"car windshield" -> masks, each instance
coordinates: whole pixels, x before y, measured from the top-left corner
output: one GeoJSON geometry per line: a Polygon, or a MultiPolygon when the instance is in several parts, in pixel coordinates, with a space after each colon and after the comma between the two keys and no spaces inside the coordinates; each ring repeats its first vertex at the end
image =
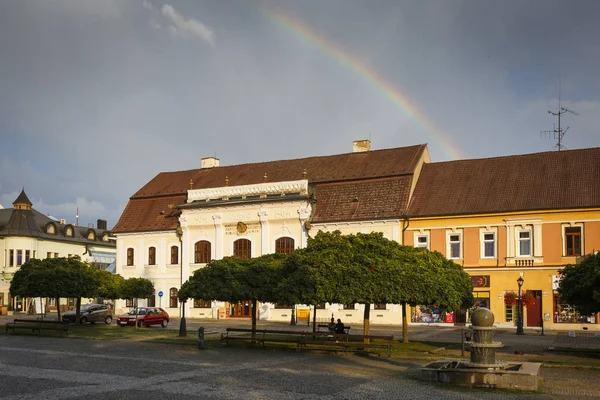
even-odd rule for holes
{"type": "Polygon", "coordinates": [[[83,305],[81,306],[81,310],[84,311],[92,307],[94,305],[90,304],[86,304],[88,305],[83,305]]]}
{"type": "MultiPolygon", "coordinates": [[[[137,309],[137,315],[145,315],[147,310],[146,308],[141,308],[137,309]]],[[[127,313],[130,315],[134,315],[136,314],[136,310],[134,309],[135,310],[131,310],[127,313]]]]}

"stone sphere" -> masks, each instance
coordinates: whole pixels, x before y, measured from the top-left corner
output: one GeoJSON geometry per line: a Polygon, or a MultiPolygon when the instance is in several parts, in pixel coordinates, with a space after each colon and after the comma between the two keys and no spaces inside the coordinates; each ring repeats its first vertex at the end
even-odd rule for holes
{"type": "Polygon", "coordinates": [[[478,307],[480,308],[475,309],[471,315],[471,321],[473,326],[488,327],[493,326],[494,320],[494,314],[489,309],[482,307],[478,307]]]}

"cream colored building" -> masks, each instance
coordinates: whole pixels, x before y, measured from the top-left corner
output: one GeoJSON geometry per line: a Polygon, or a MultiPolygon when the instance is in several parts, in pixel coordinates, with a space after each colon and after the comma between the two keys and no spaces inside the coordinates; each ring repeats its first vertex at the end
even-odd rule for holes
{"type": "MultiPolygon", "coordinates": [[[[27,312],[31,302],[26,299],[9,297],[10,280],[21,265],[33,258],[39,259],[78,256],[84,261],[93,263],[100,267],[105,268],[114,262],[116,255],[116,244],[106,227],[106,221],[99,220],[96,228],[79,226],[67,223],[63,220],[57,221],[35,210],[31,202],[23,190],[13,204],[13,208],[6,208],[0,209],[0,253],[2,257],[0,263],[0,304],[4,312],[10,303],[16,312],[22,311],[27,312]]],[[[55,309],[54,299],[49,299],[48,309],[55,309]]]]}
{"type": "MultiPolygon", "coordinates": [[[[382,231],[386,237],[401,242],[404,213],[422,163],[430,161],[425,145],[372,151],[368,141],[355,142],[355,152],[339,155],[221,167],[215,158],[202,159],[202,169],[159,174],[133,196],[113,232],[117,239],[117,272],[126,278],[135,276],[146,277],[154,282],[156,293],[145,303],[163,307],[172,315],[179,316],[181,307],[175,296],[179,288],[197,269],[205,266],[208,261],[228,256],[253,257],[276,252],[289,252],[296,248],[305,247],[309,236],[320,230],[327,231],[339,230],[345,233],[382,231]],[[178,237],[177,226],[182,229],[178,237]]],[[[186,316],[198,318],[217,318],[219,309],[225,308],[231,317],[251,317],[251,301],[234,304],[213,301],[208,304],[201,302],[186,302],[186,316]]],[[[323,304],[317,311],[317,319],[324,321],[334,316],[349,324],[362,322],[364,305],[323,304]]],[[[402,323],[401,309],[393,304],[372,305],[373,323],[402,323]]],[[[263,320],[289,321],[292,313],[287,305],[259,304],[258,317],[263,320]]],[[[313,314],[308,306],[296,305],[299,319],[313,314]]],[[[128,305],[121,301],[117,306],[121,311],[128,305]]]]}

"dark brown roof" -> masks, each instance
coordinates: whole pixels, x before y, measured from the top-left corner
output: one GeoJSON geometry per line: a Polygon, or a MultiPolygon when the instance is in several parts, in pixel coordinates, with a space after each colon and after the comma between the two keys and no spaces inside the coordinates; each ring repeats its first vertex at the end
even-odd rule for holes
{"type": "Polygon", "coordinates": [[[23,188],[22,191],[17,198],[13,203],[13,205],[21,204],[25,204],[31,206],[32,204],[25,192],[23,188]]]}
{"type": "Polygon", "coordinates": [[[426,145],[415,146],[300,159],[276,161],[183,171],[160,173],[132,196],[120,219],[111,232],[118,233],[175,229],[178,219],[174,217],[167,217],[168,204],[180,205],[185,203],[190,180],[193,180],[193,189],[223,187],[227,176],[230,186],[262,183],[266,174],[268,183],[303,179],[303,172],[306,171],[310,185],[319,184],[317,190],[317,209],[322,204],[324,211],[318,214],[321,220],[336,220],[354,215],[354,219],[399,216],[402,212],[396,210],[405,210],[412,175],[423,153],[426,149],[426,145]],[[337,194],[326,186],[319,185],[326,182],[348,182],[337,194]],[[348,204],[347,199],[357,197],[361,199],[356,212],[348,204]],[[375,192],[391,198],[383,201],[375,197],[375,192]],[[378,180],[383,177],[398,177],[409,176],[402,179],[378,180]],[[361,184],[361,180],[369,181],[361,184]]]}
{"type": "Polygon", "coordinates": [[[425,164],[421,173],[413,195],[408,213],[412,217],[508,212],[514,211],[560,209],[571,208],[600,207],[600,148],[549,152],[482,159],[464,160],[425,164]]]}
{"type": "Polygon", "coordinates": [[[316,210],[313,221],[318,222],[350,221],[355,220],[378,219],[390,217],[398,217],[404,213],[408,204],[412,175],[407,176],[350,182],[316,184],[316,210]]]}
{"type": "Polygon", "coordinates": [[[160,173],[131,197],[135,198],[162,195],[185,194],[189,187],[190,178],[194,189],[223,187],[227,176],[230,186],[261,183],[266,173],[268,182],[277,182],[303,179],[303,172],[306,171],[309,182],[315,183],[375,178],[412,174],[427,145],[418,145],[408,147],[378,150],[359,153],[350,153],[335,155],[227,166],[205,169],[160,173]]]}
{"type": "Polygon", "coordinates": [[[177,205],[183,204],[186,200],[186,195],[180,195],[174,196],[173,195],[164,197],[131,199],[117,223],[112,231],[114,233],[144,231],[171,230],[176,228],[178,221],[176,214],[172,214],[173,210],[168,207],[172,204],[177,205]]]}

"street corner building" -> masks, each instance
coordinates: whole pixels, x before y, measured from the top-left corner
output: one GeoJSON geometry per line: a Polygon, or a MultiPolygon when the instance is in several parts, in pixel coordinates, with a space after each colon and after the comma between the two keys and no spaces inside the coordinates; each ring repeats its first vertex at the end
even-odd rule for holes
{"type": "MultiPolygon", "coordinates": [[[[585,149],[432,163],[426,145],[376,150],[371,150],[369,140],[354,142],[354,152],[336,155],[225,166],[216,158],[203,158],[199,169],[160,173],[133,195],[112,232],[117,240],[116,271],[125,277],[146,277],[154,283],[157,292],[145,301],[148,306],[162,306],[172,315],[179,315],[182,306],[176,297],[182,282],[211,260],[233,255],[248,258],[276,252],[288,253],[306,245],[308,236],[320,231],[340,231],[344,234],[378,232],[399,243],[437,251],[459,264],[472,276],[476,306],[487,306],[494,312],[498,326],[513,326],[516,321],[515,307],[506,301],[517,288],[517,278],[523,278],[522,290],[531,297],[524,312],[525,328],[570,329],[583,326],[600,330],[597,315],[581,315],[561,302],[556,290],[560,279],[558,272],[564,265],[576,263],[584,256],[600,249],[600,148],[585,149]]],[[[258,317],[263,320],[289,321],[294,307],[298,319],[306,321],[316,310],[318,320],[327,321],[334,315],[349,323],[362,323],[364,304],[321,304],[314,310],[307,305],[259,304],[258,317]]],[[[199,300],[184,305],[186,315],[193,318],[249,318],[253,312],[251,300],[234,303],[199,300]]],[[[469,317],[469,309],[442,314],[433,303],[411,308],[410,323],[464,323],[469,317]]],[[[401,308],[394,304],[373,304],[371,316],[373,324],[402,324],[401,308]]],[[[131,303],[121,302],[117,306],[125,309],[131,303]]]]}
{"type": "MultiPolygon", "coordinates": [[[[23,189],[13,204],[13,208],[0,208],[0,250],[2,254],[0,284],[0,311],[4,316],[8,311],[38,313],[55,310],[57,306],[54,299],[34,299],[17,297],[13,298],[9,295],[10,282],[15,272],[25,263],[31,259],[40,259],[79,256],[81,260],[90,263],[94,268],[111,269],[114,273],[116,254],[116,243],[107,227],[106,220],[98,220],[96,227],[90,226],[80,226],[76,223],[72,224],[63,219],[59,220],[45,215],[34,209],[31,202],[23,189]]],[[[75,306],[75,299],[60,299],[65,303],[60,305],[62,311],[75,306]]]]}

